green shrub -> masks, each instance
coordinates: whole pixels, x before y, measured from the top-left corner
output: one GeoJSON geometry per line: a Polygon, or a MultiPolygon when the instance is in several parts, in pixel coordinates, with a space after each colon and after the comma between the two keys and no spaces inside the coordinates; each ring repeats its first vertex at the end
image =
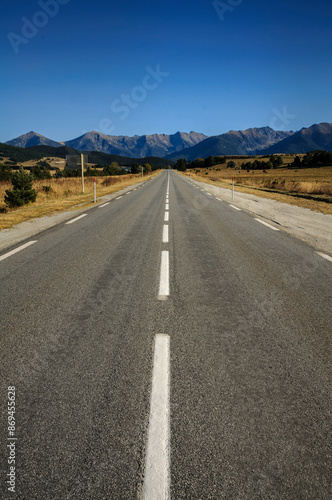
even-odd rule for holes
{"type": "Polygon", "coordinates": [[[18,207],[22,206],[30,202],[35,202],[37,197],[37,191],[33,189],[33,179],[31,175],[26,172],[21,168],[20,170],[12,174],[12,179],[13,189],[6,190],[4,200],[7,206],[11,208],[18,207]]]}

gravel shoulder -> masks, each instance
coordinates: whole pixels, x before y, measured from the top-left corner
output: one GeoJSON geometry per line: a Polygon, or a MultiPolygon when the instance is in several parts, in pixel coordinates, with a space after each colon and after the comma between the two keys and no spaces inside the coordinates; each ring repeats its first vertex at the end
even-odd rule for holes
{"type": "Polygon", "coordinates": [[[245,193],[235,192],[234,200],[232,200],[232,191],[227,189],[191,179],[192,183],[202,188],[209,193],[220,198],[225,201],[262,219],[269,223],[273,223],[277,225],[279,229],[283,230],[319,249],[332,255],[332,215],[327,215],[315,212],[311,210],[264,198],[245,193]]]}

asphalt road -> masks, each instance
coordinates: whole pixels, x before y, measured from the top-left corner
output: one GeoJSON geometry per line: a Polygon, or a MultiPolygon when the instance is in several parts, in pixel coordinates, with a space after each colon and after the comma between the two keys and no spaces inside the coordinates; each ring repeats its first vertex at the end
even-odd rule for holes
{"type": "Polygon", "coordinates": [[[260,224],[253,216],[201,191],[175,172],[165,172],[153,180],[102,207],[95,208],[70,224],[63,223],[0,254],[1,312],[0,322],[1,410],[1,498],[53,500],[74,499],[244,499],[331,499],[331,357],[332,263],[317,253],[314,248],[280,230],[260,224]],[[7,419],[8,387],[15,387],[15,432],[9,436],[7,419]],[[159,493],[150,493],[147,476],[150,452],[157,476],[152,476],[152,489],[160,481],[159,493]],[[9,457],[15,460],[15,493],[8,490],[9,457]],[[152,432],[152,422],[159,409],[154,410],[153,384],[162,409],[152,432]],[[163,354],[158,355],[156,339],[165,340],[163,354]],[[8,252],[31,241],[35,242],[8,256],[8,252]],[[162,360],[165,371],[153,371],[162,360]],[[169,207],[165,202],[169,183],[169,207]]]}

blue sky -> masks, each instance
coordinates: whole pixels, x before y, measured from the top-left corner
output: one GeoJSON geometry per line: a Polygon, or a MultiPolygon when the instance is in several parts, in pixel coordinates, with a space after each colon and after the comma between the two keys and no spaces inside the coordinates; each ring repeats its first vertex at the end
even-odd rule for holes
{"type": "Polygon", "coordinates": [[[4,142],[32,130],[58,141],[70,140],[92,130],[114,135],[136,135],[198,131],[212,136],[229,131],[269,125],[277,130],[295,130],[325,121],[332,122],[331,76],[332,38],[331,34],[332,4],[329,0],[281,0],[274,2],[251,0],[221,0],[217,2],[202,0],[133,1],[103,0],[0,0],[1,54],[0,104],[1,114],[0,141],[4,142]]]}

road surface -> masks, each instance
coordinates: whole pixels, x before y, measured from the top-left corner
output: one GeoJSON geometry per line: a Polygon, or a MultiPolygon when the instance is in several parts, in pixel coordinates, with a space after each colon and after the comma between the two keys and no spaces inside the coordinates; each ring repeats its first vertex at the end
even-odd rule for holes
{"type": "Polygon", "coordinates": [[[330,451],[332,262],[312,247],[282,231],[276,224],[266,226],[249,214],[202,191],[175,172],[164,172],[153,180],[123,196],[42,233],[0,253],[1,313],[0,347],[2,431],[1,499],[164,499],[331,499],[330,451]],[[15,401],[14,425],[8,430],[8,402],[15,401]],[[11,478],[15,492],[9,490],[11,478]]]}

